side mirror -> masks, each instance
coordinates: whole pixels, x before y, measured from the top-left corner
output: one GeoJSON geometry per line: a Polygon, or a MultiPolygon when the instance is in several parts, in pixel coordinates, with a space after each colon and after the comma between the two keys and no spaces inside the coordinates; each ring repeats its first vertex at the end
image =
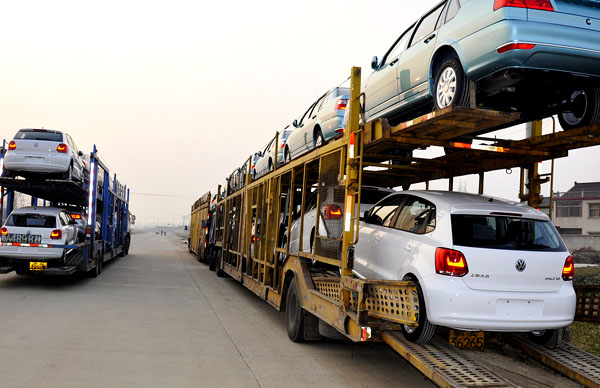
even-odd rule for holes
{"type": "Polygon", "coordinates": [[[83,152],[82,151],[78,151],[78,154],[80,157],[83,156],[83,152]]]}
{"type": "Polygon", "coordinates": [[[378,62],[378,58],[379,57],[375,56],[372,58],[371,67],[374,70],[378,70],[379,65],[378,62]]]}
{"type": "Polygon", "coordinates": [[[298,127],[298,123],[297,119],[295,119],[292,124],[296,129],[298,127]]]}

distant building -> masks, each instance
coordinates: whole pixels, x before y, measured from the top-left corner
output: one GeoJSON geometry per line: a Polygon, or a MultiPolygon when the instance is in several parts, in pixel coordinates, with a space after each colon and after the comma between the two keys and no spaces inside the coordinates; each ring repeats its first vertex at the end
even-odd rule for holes
{"type": "Polygon", "coordinates": [[[600,236],[600,182],[593,182],[581,183],[575,182],[574,186],[569,191],[562,193],[555,193],[553,200],[553,222],[561,234],[565,235],[567,234],[600,236]]]}

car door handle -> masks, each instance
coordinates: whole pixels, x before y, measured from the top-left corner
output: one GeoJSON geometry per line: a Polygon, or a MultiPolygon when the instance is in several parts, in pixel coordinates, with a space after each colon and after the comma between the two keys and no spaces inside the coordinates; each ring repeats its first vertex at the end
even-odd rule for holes
{"type": "Polygon", "coordinates": [[[399,59],[397,58],[395,59],[391,62],[390,63],[390,64],[388,65],[393,66],[397,63],[398,63],[399,59]]]}
{"type": "Polygon", "coordinates": [[[431,35],[424,40],[424,41],[427,45],[436,35],[437,34],[433,34],[431,35]]]}
{"type": "Polygon", "coordinates": [[[316,115],[311,118],[311,119],[315,119],[317,116],[316,115]]]}

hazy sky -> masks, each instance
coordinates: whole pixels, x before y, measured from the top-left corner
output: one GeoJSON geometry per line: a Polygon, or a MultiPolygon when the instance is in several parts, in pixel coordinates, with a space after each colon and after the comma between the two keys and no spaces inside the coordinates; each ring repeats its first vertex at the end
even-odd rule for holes
{"type": "MultiPolygon", "coordinates": [[[[320,93],[342,82],[349,76],[351,66],[363,66],[363,78],[368,76],[371,57],[382,54],[404,29],[439,0],[405,1],[270,0],[217,2],[195,1],[4,1],[0,18],[0,113],[1,135],[9,140],[20,127],[42,127],[62,130],[71,134],[81,150],[90,150],[94,143],[121,182],[132,188],[131,208],[140,223],[181,222],[195,200],[209,190],[214,191],[229,173],[308,107],[320,93]],[[179,197],[146,196],[138,193],[166,194],[179,197]]],[[[598,147],[571,153],[570,159],[557,161],[555,190],[568,190],[574,181],[600,181],[598,147]]],[[[486,176],[486,193],[517,199],[518,170],[509,177],[503,171],[486,176]]],[[[468,191],[477,190],[476,182],[466,179],[468,191]]],[[[518,127],[507,131],[518,136],[524,131],[518,127]]]]}

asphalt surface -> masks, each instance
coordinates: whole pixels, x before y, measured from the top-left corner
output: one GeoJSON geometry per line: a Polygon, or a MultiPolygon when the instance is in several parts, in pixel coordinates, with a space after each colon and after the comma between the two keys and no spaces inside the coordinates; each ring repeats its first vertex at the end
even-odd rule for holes
{"type": "Polygon", "coordinates": [[[385,345],[326,341],[296,345],[287,339],[285,317],[232,279],[220,279],[203,264],[197,262],[181,241],[170,235],[134,234],[130,255],[105,264],[103,272],[97,279],[18,276],[14,274],[0,275],[0,387],[323,387],[433,387],[432,383],[385,345]]]}

